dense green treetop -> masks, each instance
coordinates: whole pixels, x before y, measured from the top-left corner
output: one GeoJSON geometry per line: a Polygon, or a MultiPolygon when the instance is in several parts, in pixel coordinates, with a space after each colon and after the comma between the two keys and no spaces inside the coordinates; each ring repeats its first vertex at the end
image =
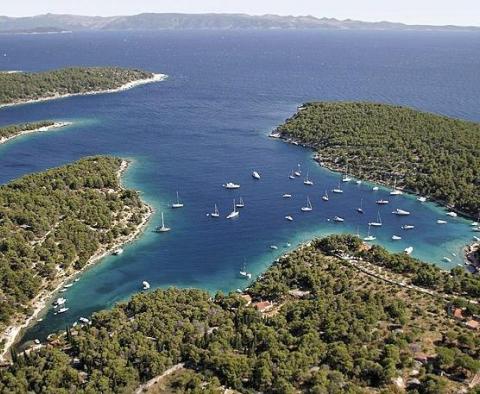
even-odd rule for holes
{"type": "Polygon", "coordinates": [[[455,119],[398,106],[360,102],[319,102],[306,104],[293,116],[277,129],[285,137],[291,137],[315,148],[318,153],[318,160],[330,168],[345,170],[348,164],[348,170],[356,176],[393,185],[397,181],[397,185],[440,201],[476,217],[480,206],[480,124],[455,119]]]}
{"type": "Polygon", "coordinates": [[[17,124],[0,127],[0,141],[3,138],[9,138],[19,134],[24,131],[27,131],[39,129],[43,127],[46,127],[54,125],[54,121],[41,121],[37,122],[33,122],[22,124],[17,124]]]}
{"type": "Polygon", "coordinates": [[[116,67],[74,67],[35,73],[0,73],[0,104],[8,104],[70,94],[78,94],[113,89],[118,88],[127,83],[134,81],[153,77],[152,73],[134,69],[128,69],[116,67]]]}
{"type": "Polygon", "coordinates": [[[408,387],[422,393],[455,393],[479,370],[480,338],[461,324],[447,317],[445,301],[394,286],[366,275],[337,258],[324,255],[319,248],[332,243],[354,247],[360,240],[351,238],[314,242],[282,258],[251,286],[248,292],[254,302],[267,299],[273,301],[273,308],[263,314],[238,294],[218,295],[213,299],[204,291],[169,289],[136,295],[128,302],[94,315],[91,324],[80,328],[71,329],[41,350],[25,356],[14,354],[14,366],[0,372],[0,392],[27,392],[130,393],[139,385],[180,362],[200,375],[186,374],[188,383],[177,383],[178,390],[201,393],[202,381],[219,380],[222,384],[242,392],[294,393],[300,391],[314,393],[398,392],[391,378],[407,377],[415,370],[419,382],[408,387]],[[414,359],[425,353],[428,360],[425,365],[417,364],[414,359]]]}
{"type": "Polygon", "coordinates": [[[46,287],[64,273],[71,273],[82,268],[101,246],[106,247],[121,236],[130,233],[140,220],[140,213],[144,208],[136,191],[122,189],[118,177],[121,162],[119,158],[103,157],[85,158],[73,164],[26,176],[0,187],[0,327],[10,322],[17,312],[25,312],[30,300],[37,295],[41,288],[46,287]]]}

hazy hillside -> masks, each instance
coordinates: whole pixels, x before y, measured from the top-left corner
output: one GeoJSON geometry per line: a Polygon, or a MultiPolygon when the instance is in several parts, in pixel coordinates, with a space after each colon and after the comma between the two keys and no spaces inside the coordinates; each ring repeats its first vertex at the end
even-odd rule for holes
{"type": "Polygon", "coordinates": [[[95,17],[85,16],[49,14],[17,18],[0,16],[0,32],[12,32],[45,31],[49,29],[53,31],[116,30],[151,30],[174,29],[225,29],[229,30],[238,29],[349,29],[400,30],[475,30],[480,31],[480,27],[408,25],[402,23],[382,22],[364,22],[352,20],[339,20],[332,18],[318,18],[311,16],[301,16],[297,17],[272,15],[255,16],[243,14],[203,14],[145,13],[131,16],[95,17]]]}

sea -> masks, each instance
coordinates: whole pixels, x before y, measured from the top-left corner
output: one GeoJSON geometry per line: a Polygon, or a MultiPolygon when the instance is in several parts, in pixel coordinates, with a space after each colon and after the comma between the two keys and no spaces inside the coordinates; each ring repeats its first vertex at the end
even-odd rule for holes
{"type": "Polygon", "coordinates": [[[372,231],[377,243],[396,253],[413,246],[413,256],[448,270],[464,262],[462,249],[474,237],[468,219],[446,217],[446,210],[432,203],[419,203],[414,195],[389,196],[389,189],[372,190],[373,183],[342,182],[343,194],[332,194],[326,203],[320,197],[338,185],[341,175],[327,170],[314,163],[312,150],[267,137],[270,132],[296,111],[303,102],[319,100],[364,100],[399,105],[480,122],[480,32],[302,31],[163,31],[159,32],[107,32],[0,36],[0,70],[40,71],[69,66],[125,66],[169,75],[167,80],[114,94],[75,97],[0,109],[0,125],[47,119],[74,122],[71,126],[55,131],[24,136],[0,147],[0,183],[5,183],[24,175],[69,163],[89,155],[115,155],[132,161],[122,183],[141,192],[142,198],[154,207],[155,213],[142,235],[119,256],[109,256],[90,269],[64,294],[69,312],[55,316],[51,306],[25,335],[25,340],[43,337],[101,309],[108,308],[142,290],[142,281],[148,281],[153,289],[160,287],[202,288],[212,293],[234,291],[247,287],[251,281],[240,278],[239,269],[245,264],[253,279],[262,274],[278,257],[310,239],[334,233],[356,233],[367,236],[368,222],[376,219],[379,208],[375,200],[389,198],[390,204],[379,209],[383,226],[372,231]],[[242,196],[245,204],[236,220],[225,219],[233,207],[233,200],[242,196]],[[163,211],[170,233],[154,233],[163,211]],[[185,207],[174,211],[170,206],[178,192],[185,207]],[[230,181],[241,185],[239,190],[226,190],[222,185],[230,181]],[[301,212],[308,196],[312,200],[313,212],[301,212]],[[291,181],[289,173],[300,165],[302,176],[291,181]],[[390,213],[397,208],[412,212],[407,218],[390,213]],[[302,177],[308,172],[314,186],[304,186],[302,177]],[[209,217],[217,203],[221,218],[209,217]],[[410,232],[400,229],[404,223],[416,226],[410,232]],[[346,219],[342,224],[332,221],[334,215],[346,219]],[[363,216],[355,211],[363,199],[363,216]],[[251,178],[254,170],[261,174],[261,180],[251,178]],[[392,234],[402,236],[401,241],[391,241],[392,234]],[[438,226],[437,219],[445,219],[449,223],[438,226]],[[290,199],[281,198],[284,193],[292,194],[290,199]],[[294,221],[284,220],[290,214],[294,221]]]}

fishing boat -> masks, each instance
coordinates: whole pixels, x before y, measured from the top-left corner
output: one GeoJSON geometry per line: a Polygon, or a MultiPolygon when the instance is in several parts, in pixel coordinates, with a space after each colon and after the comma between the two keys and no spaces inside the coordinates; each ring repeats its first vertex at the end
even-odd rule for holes
{"type": "Polygon", "coordinates": [[[377,217],[376,221],[370,222],[369,221],[368,225],[374,227],[378,227],[382,226],[381,216],[379,210],[377,213],[377,217]]]}
{"type": "Polygon", "coordinates": [[[310,200],[308,196],[307,199],[307,205],[303,207],[301,207],[301,211],[305,212],[309,212],[313,210],[313,208],[310,200]]]}
{"type": "Polygon", "coordinates": [[[399,216],[407,216],[411,214],[409,213],[411,212],[400,209],[396,208],[398,209],[396,209],[391,213],[399,216]]]}
{"type": "Polygon", "coordinates": [[[238,217],[239,215],[239,211],[236,210],[236,206],[235,199],[233,201],[233,211],[229,214],[228,214],[226,218],[228,219],[232,219],[238,217]]]}
{"type": "Polygon", "coordinates": [[[447,211],[446,215],[452,217],[456,217],[458,216],[457,213],[456,213],[452,211],[448,212],[447,211]]]}
{"type": "Polygon", "coordinates": [[[372,191],[378,191],[379,189],[379,187],[378,186],[374,186],[372,189],[372,191]]]}
{"type": "Polygon", "coordinates": [[[437,220],[437,224],[447,224],[447,221],[439,219],[437,220]]]}
{"type": "Polygon", "coordinates": [[[408,255],[410,255],[413,251],[413,247],[411,246],[406,248],[405,247],[404,253],[408,255]]]}
{"type": "Polygon", "coordinates": [[[373,241],[376,240],[376,237],[370,234],[370,228],[371,228],[369,224],[368,228],[368,232],[367,237],[364,237],[363,240],[369,242],[369,241],[373,241]]]}
{"type": "Polygon", "coordinates": [[[240,269],[239,274],[242,278],[246,279],[250,279],[252,275],[250,274],[252,273],[247,272],[246,268],[246,264],[244,263],[242,268],[240,269]]]}
{"type": "Polygon", "coordinates": [[[288,193],[285,193],[281,196],[284,198],[291,198],[292,196],[292,195],[288,193]]]}
{"type": "Polygon", "coordinates": [[[344,218],[337,216],[336,215],[333,219],[334,222],[344,222],[344,218]]]}
{"type": "Polygon", "coordinates": [[[297,169],[294,173],[294,174],[296,177],[300,177],[301,176],[300,165],[299,163],[297,166],[297,169]]]}
{"type": "Polygon", "coordinates": [[[360,207],[357,208],[356,211],[361,214],[365,213],[364,212],[363,207],[363,197],[360,202],[360,207]]]}
{"type": "Polygon", "coordinates": [[[162,233],[167,232],[171,230],[169,227],[165,226],[164,220],[164,216],[162,211],[161,216],[161,226],[158,226],[155,230],[155,232],[162,233]]]}
{"type": "Polygon", "coordinates": [[[112,253],[112,255],[116,255],[116,256],[120,255],[125,251],[121,248],[119,248],[115,250],[112,253]]]}
{"type": "Polygon", "coordinates": [[[289,215],[288,215],[284,217],[286,218],[285,219],[288,221],[293,221],[293,217],[289,215]]]}
{"type": "Polygon", "coordinates": [[[376,201],[376,204],[381,205],[385,205],[389,203],[389,200],[381,199],[380,199],[376,201]]]}
{"type": "Polygon", "coordinates": [[[236,207],[238,208],[242,208],[245,207],[245,204],[242,197],[241,196],[238,203],[236,203],[236,207]]]}
{"type": "Polygon", "coordinates": [[[184,204],[180,202],[179,198],[179,194],[177,190],[176,194],[176,198],[177,196],[176,202],[171,205],[173,206],[171,206],[173,209],[180,208],[184,207],[184,204]]]}
{"type": "Polygon", "coordinates": [[[307,171],[306,179],[305,177],[304,184],[308,186],[312,186],[314,185],[313,180],[312,182],[309,178],[309,175],[307,171]]]}
{"type": "Polygon", "coordinates": [[[426,202],[427,200],[427,198],[422,196],[421,196],[417,198],[417,201],[422,202],[426,202]]]}
{"type": "Polygon", "coordinates": [[[258,180],[262,177],[260,175],[257,171],[253,171],[252,173],[252,177],[257,180],[258,180]]]}
{"type": "Polygon", "coordinates": [[[216,204],[215,204],[214,208],[214,212],[213,212],[209,215],[214,218],[219,218],[220,216],[219,211],[216,204]]]}
{"type": "Polygon", "coordinates": [[[340,182],[337,187],[332,190],[333,194],[334,193],[340,194],[344,192],[343,191],[340,186],[340,182]]]}
{"type": "Polygon", "coordinates": [[[415,226],[413,225],[403,225],[401,228],[404,230],[410,230],[415,228],[415,226]]]}
{"type": "Polygon", "coordinates": [[[289,176],[289,179],[295,179],[294,171],[292,170],[289,176]]]}
{"type": "Polygon", "coordinates": [[[322,197],[322,200],[325,201],[329,201],[328,193],[326,190],[325,193],[322,197]]]}
{"type": "Polygon", "coordinates": [[[232,182],[229,182],[223,185],[223,187],[227,189],[236,189],[240,188],[240,185],[238,184],[236,184],[232,182]]]}
{"type": "Polygon", "coordinates": [[[151,286],[150,286],[149,282],[145,281],[144,282],[143,280],[142,285],[143,290],[147,290],[150,289],[151,286]]]}
{"type": "Polygon", "coordinates": [[[394,241],[400,240],[403,238],[400,236],[394,235],[390,238],[394,241]]]}

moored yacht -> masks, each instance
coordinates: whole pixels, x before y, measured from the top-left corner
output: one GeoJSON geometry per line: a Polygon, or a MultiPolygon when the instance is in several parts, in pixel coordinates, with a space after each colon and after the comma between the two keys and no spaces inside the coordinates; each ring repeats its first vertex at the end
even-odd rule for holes
{"type": "Polygon", "coordinates": [[[417,197],[417,201],[422,202],[426,202],[427,200],[427,198],[422,196],[418,196],[420,197],[417,197]]]}
{"type": "Polygon", "coordinates": [[[372,189],[372,191],[378,191],[379,189],[379,187],[378,186],[374,186],[372,189]]]}
{"type": "Polygon", "coordinates": [[[447,221],[445,220],[438,219],[437,222],[437,224],[447,224],[447,221]]]}
{"type": "Polygon", "coordinates": [[[238,208],[242,208],[245,207],[245,204],[242,197],[241,196],[238,203],[236,203],[236,207],[238,208]]]}
{"type": "Polygon", "coordinates": [[[384,199],[380,199],[376,201],[376,204],[381,205],[385,205],[389,203],[389,201],[384,199]]]}
{"type": "Polygon", "coordinates": [[[363,240],[369,242],[369,241],[373,241],[376,240],[376,237],[370,234],[370,230],[371,228],[369,224],[368,228],[368,232],[367,237],[364,237],[363,240]]]}
{"type": "Polygon", "coordinates": [[[307,205],[303,207],[301,207],[301,211],[306,212],[312,211],[313,209],[311,202],[308,196],[307,199],[307,205]]]}
{"type": "Polygon", "coordinates": [[[292,195],[288,193],[285,193],[281,196],[284,198],[291,198],[292,196],[292,195]]]}
{"type": "Polygon", "coordinates": [[[296,177],[300,177],[301,175],[300,164],[297,165],[297,169],[294,173],[294,174],[296,177]]]}
{"type": "Polygon", "coordinates": [[[363,207],[363,197],[360,202],[360,207],[357,208],[356,211],[361,214],[365,213],[364,212],[363,207]]]}
{"type": "Polygon", "coordinates": [[[169,227],[165,226],[164,220],[164,216],[162,211],[161,216],[161,226],[157,226],[155,230],[155,232],[157,232],[162,233],[167,232],[171,230],[169,227]]]}
{"type": "Polygon", "coordinates": [[[293,221],[293,217],[289,215],[288,215],[284,217],[286,218],[285,219],[288,221],[293,221]]]}
{"type": "Polygon", "coordinates": [[[334,222],[344,222],[344,218],[337,216],[336,215],[333,219],[334,222]]]}
{"type": "Polygon", "coordinates": [[[252,177],[257,180],[258,180],[262,177],[260,175],[257,171],[253,171],[252,173],[252,177]]]}
{"type": "Polygon", "coordinates": [[[294,171],[292,170],[289,176],[289,179],[295,179],[294,171]]]}
{"type": "Polygon", "coordinates": [[[394,235],[390,238],[394,241],[400,240],[403,238],[400,236],[394,235]]]}
{"type": "Polygon", "coordinates": [[[313,186],[314,182],[309,179],[309,176],[308,171],[305,179],[304,182],[305,185],[309,186],[313,186]]]}
{"type": "Polygon", "coordinates": [[[446,215],[452,217],[456,217],[458,216],[457,213],[456,213],[452,211],[448,212],[447,211],[446,215]]]}
{"type": "Polygon", "coordinates": [[[214,208],[214,212],[213,212],[209,215],[214,218],[219,218],[220,216],[219,211],[216,204],[215,204],[214,208]]]}
{"type": "Polygon", "coordinates": [[[404,253],[408,255],[410,255],[413,251],[413,247],[411,246],[406,248],[405,247],[404,253]]]}
{"type": "Polygon", "coordinates": [[[409,213],[411,212],[400,209],[396,208],[398,209],[395,209],[392,213],[399,216],[407,216],[411,214],[409,213]]]}
{"type": "Polygon", "coordinates": [[[403,225],[401,228],[404,230],[410,230],[415,228],[415,226],[413,225],[403,225]]]}
{"type": "Polygon", "coordinates": [[[382,222],[380,214],[380,211],[377,212],[377,217],[376,221],[369,222],[368,225],[374,227],[378,227],[382,226],[382,222]]]}
{"type": "Polygon", "coordinates": [[[143,290],[147,290],[150,289],[151,286],[150,286],[149,282],[145,281],[144,282],[143,280],[142,285],[143,290]]]}
{"type": "Polygon", "coordinates": [[[236,184],[232,182],[228,182],[222,186],[227,189],[236,189],[240,188],[240,185],[238,184],[236,184]]]}
{"type": "Polygon", "coordinates": [[[184,207],[184,204],[180,202],[179,198],[179,194],[177,190],[176,194],[176,198],[177,196],[176,202],[173,203],[171,207],[175,209],[177,208],[181,208],[184,207]]]}
{"type": "Polygon", "coordinates": [[[322,197],[322,200],[325,201],[329,201],[328,193],[326,190],[325,193],[322,197]]]}
{"type": "Polygon", "coordinates": [[[231,219],[235,218],[239,216],[239,211],[236,210],[236,206],[235,199],[233,201],[233,211],[225,218],[230,219],[231,219]]]}

